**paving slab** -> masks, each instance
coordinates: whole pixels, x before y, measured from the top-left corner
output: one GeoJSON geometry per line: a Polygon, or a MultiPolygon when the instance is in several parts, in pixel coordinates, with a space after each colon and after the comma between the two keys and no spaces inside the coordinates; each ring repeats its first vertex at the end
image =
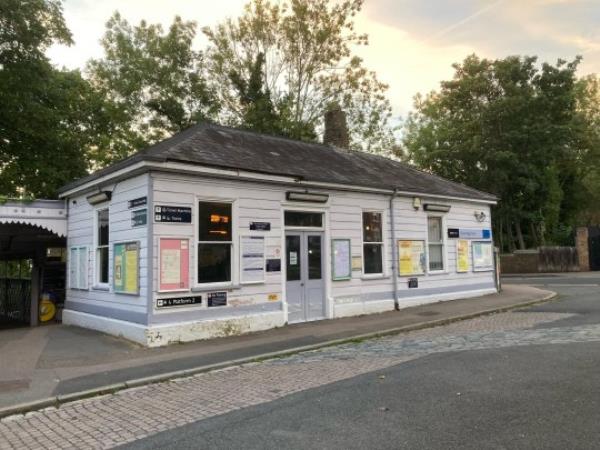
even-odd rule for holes
{"type": "Polygon", "coordinates": [[[452,321],[505,310],[547,300],[554,296],[553,292],[528,286],[505,284],[502,293],[467,299],[441,302],[379,314],[299,324],[247,335],[215,339],[152,349],[144,348],[128,341],[90,330],[61,325],[41,327],[34,334],[21,329],[0,331],[0,341],[10,343],[1,347],[0,382],[0,408],[10,408],[22,403],[29,403],[51,398],[76,399],[78,393],[100,392],[108,386],[135,385],[143,384],[140,379],[145,378],[150,382],[174,376],[178,373],[190,373],[272,355],[331,344],[350,339],[439,325],[452,321]],[[8,344],[12,351],[5,352],[8,344]],[[33,363],[31,355],[36,355],[33,363]]]}

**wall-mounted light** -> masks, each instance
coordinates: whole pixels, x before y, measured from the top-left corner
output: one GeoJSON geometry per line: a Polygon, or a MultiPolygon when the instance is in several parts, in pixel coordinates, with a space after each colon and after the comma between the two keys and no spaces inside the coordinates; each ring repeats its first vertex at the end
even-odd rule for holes
{"type": "Polygon", "coordinates": [[[483,211],[475,211],[474,214],[475,217],[478,222],[484,222],[487,216],[485,212],[483,211]]]}
{"type": "Polygon", "coordinates": [[[104,202],[108,201],[111,199],[112,193],[111,191],[101,191],[90,195],[86,197],[87,200],[90,205],[95,205],[104,202]]]}
{"type": "Polygon", "coordinates": [[[300,192],[289,191],[285,193],[288,201],[300,201],[318,203],[325,203],[328,201],[329,195],[327,194],[318,193],[300,192]]]}
{"type": "Polygon", "coordinates": [[[450,205],[437,204],[425,203],[423,207],[425,211],[443,212],[447,212],[451,209],[450,205]]]}
{"type": "Polygon", "coordinates": [[[418,197],[413,197],[413,207],[415,210],[419,210],[421,206],[421,199],[418,197]]]}

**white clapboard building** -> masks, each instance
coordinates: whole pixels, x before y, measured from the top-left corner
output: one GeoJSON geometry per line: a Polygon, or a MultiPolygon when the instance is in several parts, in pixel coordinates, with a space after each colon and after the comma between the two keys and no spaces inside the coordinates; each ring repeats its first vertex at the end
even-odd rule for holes
{"type": "Polygon", "coordinates": [[[63,322],[118,335],[149,346],[251,332],[295,323],[390,311],[424,303],[477,296],[496,292],[490,213],[496,197],[412,168],[398,161],[328,145],[307,143],[209,124],[200,124],[63,188],[60,195],[67,203],[68,278],[63,322]]]}

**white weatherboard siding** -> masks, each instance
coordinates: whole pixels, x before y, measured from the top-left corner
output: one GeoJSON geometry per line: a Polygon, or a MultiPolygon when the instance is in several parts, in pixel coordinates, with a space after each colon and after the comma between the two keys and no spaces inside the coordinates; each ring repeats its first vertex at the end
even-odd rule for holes
{"type": "MultiPolygon", "coordinates": [[[[68,310],[140,324],[147,324],[147,226],[131,227],[131,212],[139,208],[128,209],[128,200],[148,196],[148,174],[143,174],[120,182],[110,187],[113,191],[111,201],[98,205],[91,206],[86,199],[86,195],[68,198],[68,221],[67,248],[88,246],[88,290],[71,289],[69,280],[67,280],[66,302],[65,307],[66,317],[70,317],[68,310]],[[112,282],[107,290],[98,288],[95,281],[96,261],[94,236],[95,220],[95,210],[109,207],[109,281],[113,280],[113,245],[119,242],[138,241],[140,246],[139,277],[140,295],[114,294],[112,282]]],[[[67,320],[65,322],[76,324],[80,323],[67,320]]]]}
{"type": "MultiPolygon", "coordinates": [[[[155,171],[120,182],[114,188],[110,208],[110,277],[112,281],[112,247],[115,242],[134,240],[140,241],[140,296],[117,294],[94,289],[94,209],[83,196],[69,198],[68,246],[89,246],[89,290],[68,290],[65,321],[114,334],[151,346],[257,331],[286,325],[287,317],[285,294],[285,229],[283,225],[283,211],[288,209],[324,212],[324,270],[327,319],[394,310],[394,280],[392,270],[393,249],[390,212],[390,195],[325,189],[310,190],[330,194],[326,204],[291,202],[286,200],[286,191],[298,188],[256,181],[228,180],[188,174],[155,171]],[[199,201],[232,202],[233,227],[232,284],[208,287],[196,284],[197,212],[199,201]],[[351,256],[363,257],[362,211],[379,211],[383,216],[384,270],[382,275],[364,275],[362,270],[352,271],[351,280],[331,281],[331,239],[351,239],[351,256]],[[188,238],[190,245],[190,290],[178,292],[159,292],[159,242],[161,238],[188,238]],[[265,255],[267,259],[281,259],[281,272],[266,272],[264,283],[242,284],[240,278],[240,239],[243,235],[265,237],[265,255]],[[154,207],[160,205],[192,208],[192,223],[155,223],[152,212],[154,207]],[[131,228],[131,212],[126,201],[148,196],[148,226],[131,228]],[[158,309],[157,299],[186,297],[202,295],[202,304],[158,309]],[[227,306],[207,307],[207,293],[227,291],[227,306]],[[250,222],[270,222],[271,231],[250,231],[250,222]]],[[[408,289],[408,277],[398,277],[399,308],[495,292],[493,271],[456,273],[456,239],[447,239],[447,228],[474,229],[491,229],[489,207],[486,203],[422,198],[422,203],[450,204],[451,210],[443,215],[443,233],[445,237],[445,271],[416,276],[420,285],[415,289],[408,289]],[[477,222],[474,211],[485,211],[486,221],[477,222]]],[[[422,209],[415,211],[412,196],[394,198],[395,239],[427,240],[427,212],[422,209]]]]}

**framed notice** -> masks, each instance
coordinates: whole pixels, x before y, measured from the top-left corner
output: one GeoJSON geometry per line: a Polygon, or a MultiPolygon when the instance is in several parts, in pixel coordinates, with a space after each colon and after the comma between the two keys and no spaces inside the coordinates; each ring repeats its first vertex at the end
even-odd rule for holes
{"type": "Polygon", "coordinates": [[[425,273],[426,258],[425,247],[425,241],[421,240],[398,240],[399,275],[401,276],[420,275],[425,273]]]}
{"type": "Polygon", "coordinates": [[[88,290],[88,247],[73,247],[70,249],[69,262],[69,285],[71,289],[75,289],[88,290]]]}
{"type": "Polygon", "coordinates": [[[469,241],[461,239],[456,241],[456,268],[457,272],[462,273],[469,271],[469,241]]]}
{"type": "Polygon", "coordinates": [[[159,243],[159,292],[180,291],[189,290],[189,240],[186,238],[160,238],[159,243]]]}
{"type": "Polygon", "coordinates": [[[127,242],[125,243],[116,243],[113,247],[113,284],[114,292],[118,293],[135,295],[139,295],[139,261],[140,251],[139,242],[127,242]]]}
{"type": "Polygon", "coordinates": [[[332,239],[332,280],[336,281],[343,280],[347,280],[351,279],[352,268],[351,251],[351,239],[332,239]]]}
{"type": "Polygon", "coordinates": [[[489,271],[494,269],[493,254],[493,247],[492,242],[488,241],[472,241],[472,249],[473,271],[489,271]]]}
{"type": "Polygon", "coordinates": [[[240,260],[241,268],[241,283],[261,283],[265,281],[265,238],[262,236],[240,236],[241,246],[241,256],[240,260]]]}

